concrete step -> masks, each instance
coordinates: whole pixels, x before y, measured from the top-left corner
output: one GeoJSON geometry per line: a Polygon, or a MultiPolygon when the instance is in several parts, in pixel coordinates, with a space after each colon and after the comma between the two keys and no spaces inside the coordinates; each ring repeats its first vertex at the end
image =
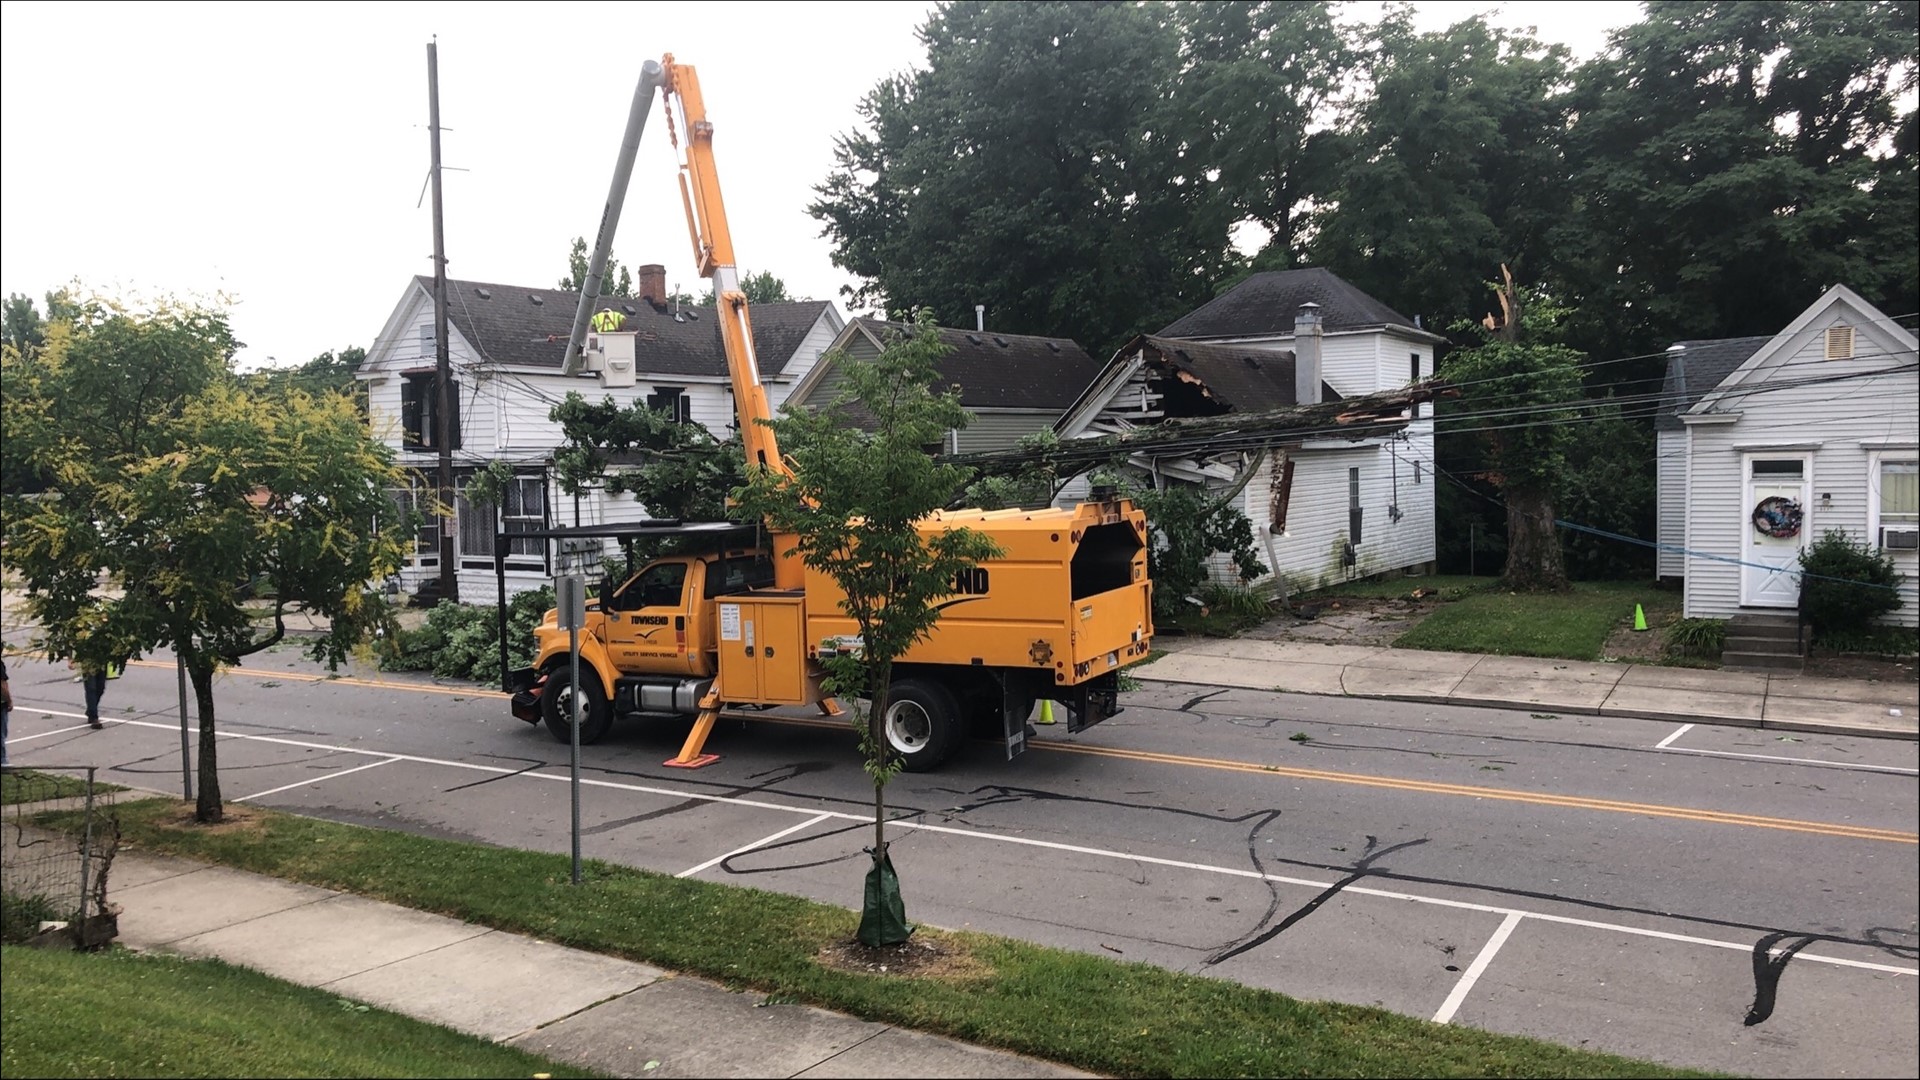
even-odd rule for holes
{"type": "Polygon", "coordinates": [[[1724,651],[1763,653],[1778,655],[1801,656],[1798,640],[1791,637],[1777,637],[1728,634],[1723,647],[1724,651]]]}
{"type": "Polygon", "coordinates": [[[1730,632],[1755,633],[1797,633],[1800,625],[1798,618],[1791,615],[1774,616],[1736,615],[1730,619],[1728,624],[1730,632]]]}
{"type": "Polygon", "coordinates": [[[1736,671],[1799,672],[1804,670],[1804,659],[1796,655],[1781,655],[1769,653],[1747,652],[1728,650],[1722,654],[1722,669],[1736,671]]]}

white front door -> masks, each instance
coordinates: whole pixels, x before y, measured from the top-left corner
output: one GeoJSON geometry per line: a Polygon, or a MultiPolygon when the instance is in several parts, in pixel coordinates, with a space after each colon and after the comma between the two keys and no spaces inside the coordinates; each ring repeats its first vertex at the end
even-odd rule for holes
{"type": "Polygon", "coordinates": [[[1810,523],[1805,519],[1810,483],[1808,459],[1800,455],[1751,455],[1747,457],[1742,547],[1742,606],[1793,608],[1799,603],[1799,556],[1805,545],[1810,523]]]}

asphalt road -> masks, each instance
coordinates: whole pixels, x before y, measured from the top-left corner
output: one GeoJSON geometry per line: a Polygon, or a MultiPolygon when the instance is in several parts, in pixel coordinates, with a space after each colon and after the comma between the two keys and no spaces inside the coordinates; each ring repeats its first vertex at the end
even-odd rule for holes
{"type": "MultiPolygon", "coordinates": [[[[900,820],[890,831],[910,918],[938,926],[966,927],[1280,990],[1687,1065],[1769,1076],[1913,1076],[1920,1071],[1919,762],[1914,743],[1150,684],[1125,696],[1126,713],[1076,738],[1045,727],[1035,749],[1009,765],[986,743],[973,744],[938,774],[901,776],[887,791],[900,820]]],[[[226,797],[346,821],[550,851],[569,850],[567,748],[509,716],[499,694],[404,677],[328,679],[285,648],[222,676],[216,692],[226,797]]],[[[587,856],[857,906],[871,824],[871,790],[841,725],[796,715],[722,720],[708,746],[723,760],[696,773],[662,768],[688,729],[686,720],[629,721],[584,753],[583,846],[587,856]]],[[[176,688],[171,662],[138,662],[107,690],[104,733],[79,724],[80,688],[65,669],[10,659],[16,703],[11,752],[17,765],[103,765],[107,779],[176,793],[180,786],[176,688]]]]}

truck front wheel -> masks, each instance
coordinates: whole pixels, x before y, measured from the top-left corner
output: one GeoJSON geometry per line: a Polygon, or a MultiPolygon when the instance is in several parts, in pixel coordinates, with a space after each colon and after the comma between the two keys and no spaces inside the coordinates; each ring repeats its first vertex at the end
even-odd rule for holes
{"type": "MultiPolygon", "coordinates": [[[[573,696],[570,667],[562,666],[550,673],[541,695],[542,714],[546,727],[558,742],[571,744],[571,732],[568,718],[573,696]]],[[[583,664],[582,679],[584,716],[580,727],[580,743],[586,745],[599,741],[611,727],[612,711],[597,675],[583,664]]]]}
{"type": "Polygon", "coordinates": [[[953,695],[940,683],[916,679],[904,679],[893,683],[883,725],[883,735],[888,752],[909,772],[924,772],[934,770],[956,750],[963,736],[961,714],[953,695]]]}

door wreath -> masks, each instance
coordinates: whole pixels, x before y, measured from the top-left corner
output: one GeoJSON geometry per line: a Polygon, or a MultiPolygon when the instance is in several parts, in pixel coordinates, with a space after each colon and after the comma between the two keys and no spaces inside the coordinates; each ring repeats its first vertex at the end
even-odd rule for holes
{"type": "Polygon", "coordinates": [[[1784,496],[1773,496],[1762,500],[1756,505],[1751,515],[1751,521],[1757,532],[1764,536],[1783,539],[1795,537],[1799,534],[1802,523],[1802,510],[1798,501],[1784,496]]]}

